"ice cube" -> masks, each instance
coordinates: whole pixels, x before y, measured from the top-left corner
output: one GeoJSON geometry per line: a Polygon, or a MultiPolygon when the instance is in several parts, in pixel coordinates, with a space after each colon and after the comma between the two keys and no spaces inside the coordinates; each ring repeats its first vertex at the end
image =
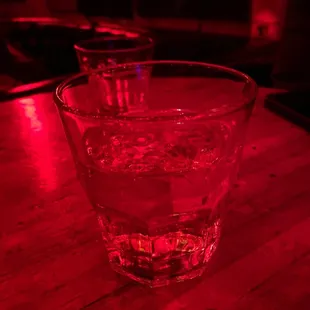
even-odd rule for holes
{"type": "MultiPolygon", "coordinates": [[[[146,221],[166,216],[171,215],[173,212],[170,196],[170,185],[169,178],[167,177],[148,175],[133,176],[121,174],[117,174],[116,176],[112,175],[110,178],[110,182],[117,186],[118,190],[117,197],[117,204],[113,206],[117,210],[129,215],[146,221]]],[[[102,198],[107,202],[106,196],[102,198]]]]}
{"type": "Polygon", "coordinates": [[[197,124],[194,126],[191,124],[187,126],[182,125],[165,134],[166,142],[166,157],[164,169],[168,172],[181,172],[200,169],[200,168],[212,166],[223,154],[223,134],[218,133],[219,129],[218,127],[211,126],[211,124],[205,125],[197,124]]]}
{"type": "Polygon", "coordinates": [[[173,207],[174,213],[182,213],[196,211],[200,209],[205,208],[208,201],[208,190],[209,192],[208,183],[206,177],[206,170],[202,170],[198,171],[194,171],[181,175],[175,175],[170,177],[171,183],[171,198],[173,202],[173,207]]]}

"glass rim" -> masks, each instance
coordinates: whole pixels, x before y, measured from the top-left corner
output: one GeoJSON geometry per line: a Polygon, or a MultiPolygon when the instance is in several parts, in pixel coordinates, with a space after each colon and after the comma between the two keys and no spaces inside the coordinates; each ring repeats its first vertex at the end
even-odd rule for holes
{"type": "Polygon", "coordinates": [[[227,111],[223,112],[208,113],[204,112],[200,113],[193,113],[196,119],[212,119],[221,117],[236,113],[246,107],[254,105],[258,90],[258,87],[256,83],[251,77],[246,74],[234,69],[220,65],[205,63],[204,62],[169,60],[150,60],[152,61],[131,62],[89,71],[76,74],[66,79],[61,83],[58,86],[54,92],[54,100],[58,108],[73,115],[91,119],[98,119],[114,121],[116,120],[133,121],[139,121],[151,122],[157,120],[164,120],[169,121],[188,117],[180,112],[179,117],[166,116],[151,118],[147,116],[143,116],[105,115],[98,113],[90,113],[80,109],[73,108],[66,104],[62,98],[63,92],[76,80],[98,73],[108,73],[112,70],[123,69],[134,67],[138,65],[176,65],[195,66],[202,67],[206,69],[211,69],[227,73],[242,79],[245,86],[249,85],[250,96],[248,96],[235,107],[227,111]]]}
{"type": "Polygon", "coordinates": [[[126,53],[135,52],[137,51],[149,49],[154,47],[154,40],[150,37],[145,35],[141,35],[136,37],[126,37],[119,35],[115,35],[117,36],[111,36],[94,38],[90,39],[82,40],[74,44],[74,49],[79,52],[88,53],[100,54],[117,53],[126,53]],[[104,42],[109,40],[113,40],[116,41],[121,39],[129,41],[141,41],[146,38],[147,43],[142,45],[130,48],[125,48],[109,49],[111,50],[105,49],[94,49],[82,47],[83,44],[91,42],[104,42]]]}

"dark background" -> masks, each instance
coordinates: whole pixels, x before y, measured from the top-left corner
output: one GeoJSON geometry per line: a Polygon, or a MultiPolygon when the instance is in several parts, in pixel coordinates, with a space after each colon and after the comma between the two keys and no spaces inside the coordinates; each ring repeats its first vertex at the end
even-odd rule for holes
{"type": "MultiPolygon", "coordinates": [[[[194,18],[218,20],[250,21],[250,17],[251,1],[247,0],[224,0],[220,1],[208,0],[138,0],[136,5],[138,15],[142,17],[183,18],[194,18]]],[[[118,17],[129,18],[133,16],[131,0],[78,0],[78,11],[91,16],[99,16],[118,17]]]]}
{"type": "MultiPolygon", "coordinates": [[[[272,42],[261,47],[251,46],[250,30],[251,26],[251,0],[109,0],[77,0],[77,11],[95,28],[88,30],[71,29],[61,25],[48,26],[35,21],[23,22],[1,22],[0,57],[3,61],[0,70],[0,76],[7,78],[10,82],[14,80],[14,86],[22,85],[66,75],[71,74],[79,70],[73,44],[80,40],[90,38],[96,35],[95,29],[98,22],[112,21],[118,23],[123,19],[135,23],[138,19],[133,18],[138,16],[147,22],[154,18],[165,26],[157,28],[150,24],[142,26],[155,39],[156,45],[154,59],[168,59],[201,61],[229,66],[249,74],[262,86],[271,86],[272,82],[270,77],[276,48],[276,44],[272,42]],[[222,31],[217,32],[218,24],[223,25],[230,22],[232,24],[243,25],[246,30],[240,34],[232,32],[228,34],[222,31]],[[196,25],[189,29],[182,27],[183,19],[189,19],[196,25]],[[14,47],[22,57],[16,56],[9,47],[14,47]],[[201,25],[208,21],[212,21],[203,30],[201,25]],[[20,60],[25,57],[27,61],[20,60]]],[[[62,18],[64,22],[70,22],[70,17],[62,18]]],[[[0,3],[4,1],[12,4],[11,0],[0,0],[0,3]]]]}

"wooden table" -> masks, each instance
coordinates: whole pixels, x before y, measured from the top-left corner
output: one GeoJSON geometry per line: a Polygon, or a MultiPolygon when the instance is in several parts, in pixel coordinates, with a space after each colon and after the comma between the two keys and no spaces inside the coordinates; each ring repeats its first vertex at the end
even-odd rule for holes
{"type": "Polygon", "coordinates": [[[265,110],[262,106],[263,98],[269,90],[261,89],[250,127],[239,182],[234,187],[224,235],[218,251],[208,272],[200,279],[160,289],[153,290],[141,286],[115,274],[109,267],[93,211],[76,179],[74,167],[58,116],[50,94],[42,94],[0,104],[0,309],[25,310],[48,309],[105,309],[150,309],[253,310],[284,309],[305,310],[310,308],[310,137],[307,133],[265,110]]]}

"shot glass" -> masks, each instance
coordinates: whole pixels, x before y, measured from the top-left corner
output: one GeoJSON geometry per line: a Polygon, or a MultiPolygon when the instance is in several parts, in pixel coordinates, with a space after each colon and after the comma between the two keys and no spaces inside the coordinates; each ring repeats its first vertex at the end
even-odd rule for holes
{"type": "Polygon", "coordinates": [[[115,65],[128,62],[145,61],[152,59],[154,44],[153,39],[144,35],[133,37],[127,37],[123,35],[116,35],[114,36],[102,37],[81,41],[74,45],[80,66],[81,72],[104,68],[108,66],[115,65]]]}
{"type": "Polygon", "coordinates": [[[89,73],[84,73],[73,77],[62,83],[56,90],[55,98],[76,166],[78,177],[96,213],[111,266],[114,270],[139,282],[154,287],[194,278],[202,274],[216,250],[222,231],[227,196],[231,185],[235,179],[240,161],[246,130],[256,96],[256,84],[251,78],[244,74],[231,69],[211,64],[177,61],[149,61],[147,62],[131,63],[96,71],[97,75],[111,87],[107,93],[116,92],[115,98],[129,97],[128,102],[134,106],[140,102],[136,99],[144,97],[147,108],[142,111],[136,109],[114,110],[110,113],[104,108],[106,99],[101,92],[101,101],[92,99],[100,89],[89,88],[89,73]],[[127,82],[128,87],[125,92],[112,86],[120,79],[127,82]],[[143,86],[145,71],[150,82],[146,92],[143,86]]]}

